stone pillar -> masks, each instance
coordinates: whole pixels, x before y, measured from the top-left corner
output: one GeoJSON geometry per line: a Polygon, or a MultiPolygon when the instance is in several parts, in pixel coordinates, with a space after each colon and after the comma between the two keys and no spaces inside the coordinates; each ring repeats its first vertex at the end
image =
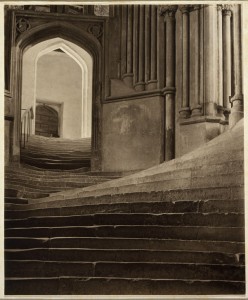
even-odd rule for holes
{"type": "Polygon", "coordinates": [[[157,40],[157,7],[156,5],[152,5],[151,8],[151,23],[150,28],[151,32],[150,45],[150,75],[148,83],[148,88],[149,90],[158,88],[157,87],[157,40]]]}
{"type": "Polygon", "coordinates": [[[123,79],[126,84],[131,87],[133,86],[133,51],[132,47],[133,43],[133,7],[132,5],[128,5],[127,8],[127,70],[126,74],[123,75],[123,79]]]}
{"type": "Polygon", "coordinates": [[[179,112],[180,113],[180,117],[185,118],[191,117],[190,116],[189,94],[189,12],[190,6],[188,5],[181,5],[180,9],[182,13],[183,23],[182,45],[183,50],[183,54],[182,79],[183,77],[182,97],[181,108],[179,112]]]}
{"type": "Polygon", "coordinates": [[[223,5],[223,106],[226,110],[230,108],[230,103],[229,98],[231,95],[231,19],[230,21],[232,13],[231,9],[231,5],[223,5]]]}
{"type": "Polygon", "coordinates": [[[123,75],[127,73],[127,5],[123,5],[121,8],[121,75],[123,78],[123,75]]]}
{"type": "Polygon", "coordinates": [[[150,47],[151,39],[150,16],[150,12],[151,6],[149,5],[145,5],[145,78],[146,88],[147,90],[147,86],[150,76],[150,71],[151,73],[150,66],[151,56],[150,47]]]}
{"type": "Polygon", "coordinates": [[[222,24],[222,5],[217,5],[217,9],[218,17],[217,15],[218,21],[218,105],[222,107],[223,107],[223,46],[222,29],[223,25],[222,24]]]}
{"type": "Polygon", "coordinates": [[[145,88],[145,68],[144,70],[145,64],[145,9],[144,5],[140,5],[139,8],[139,27],[138,25],[139,31],[139,37],[138,41],[139,45],[138,48],[138,81],[135,85],[135,89],[138,91],[143,91],[145,88]]]}
{"type": "Polygon", "coordinates": [[[243,102],[242,79],[242,46],[241,41],[242,43],[241,36],[241,8],[238,4],[235,10],[235,14],[233,14],[233,19],[234,31],[233,40],[234,46],[233,44],[234,50],[234,91],[235,93],[231,100],[232,105],[230,117],[229,115],[229,126],[230,128],[234,126],[240,119],[242,119],[244,114],[243,109],[243,102]]]}
{"type": "Polygon", "coordinates": [[[218,74],[218,62],[217,57],[218,53],[217,44],[217,10],[216,5],[208,5],[204,7],[204,97],[205,115],[210,116],[214,116],[216,115],[218,91],[217,92],[218,74]]]}
{"type": "Polygon", "coordinates": [[[175,158],[175,14],[177,10],[177,5],[172,5],[170,6],[163,6],[161,9],[162,16],[163,14],[165,18],[166,34],[166,44],[165,48],[166,66],[165,87],[164,89],[165,101],[165,160],[167,161],[175,158]]]}
{"type": "Polygon", "coordinates": [[[133,86],[133,53],[132,49],[133,37],[133,6],[129,5],[128,4],[127,11],[127,39],[126,62],[126,74],[123,75],[123,79],[126,84],[131,87],[133,86]]]}
{"type": "Polygon", "coordinates": [[[192,100],[191,98],[190,108],[191,106],[191,116],[197,116],[202,115],[202,108],[200,100],[200,31],[201,29],[200,24],[201,26],[200,19],[200,11],[201,5],[194,5],[192,8],[194,15],[195,22],[194,29],[194,48],[195,52],[194,63],[194,96],[192,100]]]}
{"type": "Polygon", "coordinates": [[[134,5],[133,16],[133,70],[134,78],[133,83],[134,85],[137,81],[138,83],[138,6],[136,5],[134,5]]]}

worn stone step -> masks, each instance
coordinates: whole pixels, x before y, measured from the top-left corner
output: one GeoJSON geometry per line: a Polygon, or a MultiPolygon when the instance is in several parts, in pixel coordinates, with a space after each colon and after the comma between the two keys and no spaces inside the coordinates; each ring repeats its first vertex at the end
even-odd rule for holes
{"type": "Polygon", "coordinates": [[[13,220],[9,219],[5,220],[5,228],[18,227],[40,227],[76,226],[109,225],[170,225],[177,226],[175,225],[184,226],[203,226],[226,227],[224,226],[240,227],[244,227],[244,214],[232,213],[210,213],[206,214],[198,213],[168,213],[154,214],[130,213],[126,214],[120,213],[106,213],[102,214],[80,215],[65,216],[43,217],[34,217],[23,219],[17,219],[13,220]]]}
{"type": "Polygon", "coordinates": [[[199,188],[202,189],[206,189],[208,188],[215,189],[219,187],[224,188],[228,188],[240,186],[240,189],[244,184],[244,173],[235,174],[226,174],[218,176],[209,176],[197,178],[197,177],[188,178],[180,179],[181,180],[174,179],[155,181],[147,181],[146,177],[145,182],[139,183],[135,183],[119,185],[118,179],[111,183],[115,186],[109,186],[105,183],[100,184],[93,189],[92,187],[84,190],[83,189],[82,193],[88,196],[92,195],[99,196],[97,195],[116,194],[121,194],[133,192],[145,192],[160,191],[183,190],[190,189],[190,190],[199,188]]]}
{"type": "Polygon", "coordinates": [[[98,176],[90,175],[92,174],[88,172],[82,173],[74,173],[60,174],[59,172],[56,174],[49,175],[43,174],[35,174],[35,177],[34,175],[23,172],[17,173],[19,172],[13,173],[15,172],[5,172],[5,179],[6,181],[15,180],[27,181],[38,182],[43,184],[47,182],[68,181],[77,182],[82,182],[91,180],[95,180],[98,181],[119,178],[118,176],[114,177],[102,176],[99,172],[98,176]]]}
{"type": "Polygon", "coordinates": [[[120,198],[124,202],[151,201],[156,199],[169,201],[184,200],[211,200],[209,199],[227,200],[244,199],[244,186],[238,184],[237,186],[231,185],[225,187],[219,186],[214,187],[182,188],[177,187],[176,189],[165,190],[165,182],[145,184],[141,189],[132,187],[130,191],[126,186],[126,192],[118,190],[118,187],[106,190],[101,188],[105,183],[92,187],[88,187],[83,189],[75,189],[71,191],[66,191],[60,192],[39,200],[39,202],[51,202],[50,207],[55,206],[65,206],[64,203],[69,203],[72,205],[83,203],[89,203],[88,199],[92,199],[90,203],[95,202],[107,203],[120,202],[120,198]],[[150,186],[151,190],[148,190],[150,186]]]}
{"type": "MultiPolygon", "coordinates": [[[[16,186],[12,186],[12,188],[8,188],[7,183],[5,186],[5,197],[8,197],[24,199],[39,199],[44,197],[48,197],[50,193],[43,190],[41,190],[29,189],[24,191],[24,188],[21,189],[23,190],[18,190],[18,187],[16,186]]],[[[6,205],[11,205],[15,206],[17,203],[10,203],[6,205]]],[[[19,202],[17,206],[17,207],[19,206],[20,208],[19,202]]],[[[25,204],[26,203],[22,204],[25,205],[25,204]]]]}
{"type": "Polygon", "coordinates": [[[58,191],[77,188],[82,188],[97,184],[103,182],[107,181],[107,179],[102,179],[86,178],[82,180],[63,180],[62,178],[60,182],[59,179],[55,181],[54,180],[50,181],[36,181],[22,180],[14,179],[6,180],[6,187],[20,190],[24,190],[24,189],[32,191],[32,189],[38,190],[42,190],[44,189],[50,191],[56,190],[58,191]]]}
{"type": "Polygon", "coordinates": [[[5,203],[14,204],[28,204],[28,200],[26,199],[15,197],[7,197],[9,196],[5,197],[5,203]]]}
{"type": "Polygon", "coordinates": [[[228,265],[194,264],[160,263],[148,263],[142,262],[138,263],[101,262],[96,262],[92,263],[86,262],[75,262],[41,261],[31,260],[13,261],[5,260],[5,277],[35,277],[38,273],[40,277],[71,276],[94,277],[115,277],[134,278],[173,279],[216,280],[245,281],[245,270],[244,266],[228,265]]]}
{"type": "MultiPolygon", "coordinates": [[[[5,204],[5,218],[8,219],[33,217],[42,216],[62,216],[101,213],[112,213],[116,212],[121,213],[191,213],[231,213],[229,212],[238,213],[243,213],[244,209],[244,200],[218,200],[178,201],[158,201],[156,197],[153,202],[140,202],[138,198],[136,202],[126,203],[121,202],[105,204],[87,204],[87,200],[85,205],[74,205],[62,207],[46,207],[46,203],[38,204],[23,205],[5,204]],[[39,207],[43,205],[43,209],[39,207]]],[[[123,201],[122,197],[119,201],[123,201]]],[[[131,196],[129,200],[132,200],[131,196]]]]}
{"type": "Polygon", "coordinates": [[[56,177],[60,175],[63,176],[63,175],[68,176],[71,174],[79,175],[82,174],[82,175],[89,172],[89,168],[87,167],[80,168],[71,170],[58,170],[60,169],[54,170],[48,170],[43,168],[39,168],[37,167],[24,164],[15,164],[13,163],[5,167],[5,172],[8,174],[15,174],[26,175],[33,176],[31,175],[41,176],[45,175],[46,176],[56,176],[56,177]]]}
{"type": "Polygon", "coordinates": [[[138,249],[134,240],[132,244],[133,249],[114,249],[98,249],[76,248],[51,248],[43,249],[45,248],[22,249],[5,249],[5,260],[31,260],[54,261],[61,261],[74,262],[72,261],[85,262],[109,261],[116,262],[151,262],[184,263],[193,263],[216,264],[244,265],[244,253],[239,253],[235,254],[229,253],[223,253],[211,251],[212,252],[204,251],[186,251],[182,249],[178,250],[150,250],[138,249]]]}
{"type": "Polygon", "coordinates": [[[245,282],[241,281],[215,280],[216,281],[206,280],[177,280],[173,279],[169,280],[163,279],[143,279],[137,278],[133,279],[129,278],[101,278],[77,277],[56,277],[44,278],[40,277],[36,278],[5,278],[5,294],[8,295],[154,295],[217,295],[241,295],[245,293],[245,282]]]}
{"type": "Polygon", "coordinates": [[[55,207],[72,206],[86,204],[106,204],[122,202],[131,203],[145,201],[149,202],[156,201],[171,201],[173,202],[185,200],[193,201],[206,200],[225,200],[228,204],[230,199],[236,206],[236,199],[244,199],[244,187],[240,188],[241,187],[211,188],[181,189],[167,191],[151,192],[139,192],[119,194],[96,195],[92,198],[93,194],[92,190],[89,194],[86,190],[92,187],[85,188],[85,192],[77,191],[78,190],[65,191],[62,193],[56,193],[44,198],[40,199],[37,201],[30,201],[30,205],[26,209],[33,208],[55,207]],[[31,203],[35,203],[34,207],[31,203]]]}
{"type": "Polygon", "coordinates": [[[25,157],[21,156],[21,162],[24,163],[36,166],[41,168],[48,169],[58,169],[67,170],[79,168],[84,167],[90,167],[90,160],[88,159],[83,160],[71,161],[66,162],[63,160],[53,160],[45,158],[34,159],[34,158],[29,157],[25,157]]]}
{"type": "Polygon", "coordinates": [[[226,252],[228,249],[228,252],[233,254],[244,253],[245,249],[245,245],[244,242],[213,241],[185,240],[146,238],[120,238],[112,237],[114,238],[102,237],[66,237],[44,238],[10,237],[5,239],[5,249],[16,249],[39,248],[68,248],[72,249],[77,248],[111,249],[133,249],[134,247],[138,249],[157,250],[178,250],[182,249],[185,251],[205,251],[226,252]]]}
{"type": "Polygon", "coordinates": [[[202,240],[231,241],[244,242],[244,227],[230,227],[188,226],[166,226],[144,225],[137,225],[129,226],[120,225],[116,226],[106,225],[104,226],[77,226],[57,227],[49,228],[51,227],[11,228],[5,230],[5,237],[64,237],[68,236],[73,237],[115,237],[138,238],[156,238],[171,239],[202,240]]]}

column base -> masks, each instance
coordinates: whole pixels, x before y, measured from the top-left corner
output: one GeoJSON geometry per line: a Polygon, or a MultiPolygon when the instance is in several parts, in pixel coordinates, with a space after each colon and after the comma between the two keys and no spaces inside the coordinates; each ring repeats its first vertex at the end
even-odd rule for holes
{"type": "Polygon", "coordinates": [[[156,80],[149,80],[146,85],[146,90],[152,90],[157,89],[157,85],[158,81],[156,80]]]}
{"type": "Polygon", "coordinates": [[[191,114],[190,108],[189,107],[185,107],[183,108],[182,108],[179,110],[180,118],[185,119],[190,118],[191,114]]]}
{"type": "Polygon", "coordinates": [[[223,114],[226,122],[229,122],[229,116],[231,112],[230,108],[223,108],[223,114]]]}
{"type": "Polygon", "coordinates": [[[199,105],[198,106],[191,108],[191,117],[200,116],[202,116],[202,107],[203,106],[199,105]]]}
{"type": "Polygon", "coordinates": [[[214,102],[206,102],[204,106],[205,110],[203,111],[205,111],[205,115],[208,116],[216,116],[217,114],[217,104],[214,102]]]}
{"type": "Polygon", "coordinates": [[[145,89],[145,82],[137,82],[134,86],[135,90],[138,91],[144,91],[145,89]]]}
{"type": "Polygon", "coordinates": [[[212,117],[208,118],[203,116],[196,118],[191,118],[187,120],[180,124],[179,142],[176,150],[177,156],[181,156],[192,151],[201,146],[205,144],[209,141],[216,137],[225,130],[225,125],[220,123],[221,118],[212,117]]]}
{"type": "Polygon", "coordinates": [[[134,74],[132,73],[127,73],[123,75],[122,78],[123,81],[127,86],[132,87],[133,87],[133,78],[134,74]]]}
{"type": "Polygon", "coordinates": [[[236,94],[238,95],[234,95],[231,100],[232,106],[229,118],[229,127],[231,128],[240,120],[244,117],[243,106],[243,95],[241,94],[236,94]]]}

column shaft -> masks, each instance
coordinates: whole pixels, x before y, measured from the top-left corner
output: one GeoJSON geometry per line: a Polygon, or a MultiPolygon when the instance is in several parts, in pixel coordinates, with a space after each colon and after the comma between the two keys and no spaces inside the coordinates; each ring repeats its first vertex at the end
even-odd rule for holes
{"type": "Polygon", "coordinates": [[[133,44],[133,7],[130,5],[128,5],[127,10],[127,51],[126,49],[127,56],[126,65],[127,65],[126,69],[127,71],[125,75],[124,73],[123,79],[126,84],[131,87],[133,86],[133,52],[132,48],[133,44]]]}
{"type": "Polygon", "coordinates": [[[232,101],[232,105],[231,112],[229,119],[229,127],[233,127],[240,119],[242,119],[244,114],[243,109],[243,102],[242,79],[242,57],[241,30],[241,9],[240,5],[235,5],[235,14],[233,15],[234,33],[234,41],[233,39],[234,45],[234,73],[235,93],[231,100],[232,101]]]}
{"type": "Polygon", "coordinates": [[[136,5],[134,5],[133,18],[133,66],[134,80],[134,84],[138,82],[138,57],[139,51],[138,34],[138,6],[136,5]]]}
{"type": "Polygon", "coordinates": [[[140,5],[139,8],[139,47],[138,66],[138,81],[135,86],[135,89],[139,91],[143,91],[145,87],[145,68],[144,70],[145,62],[145,21],[144,14],[145,10],[144,5],[140,5]]]}
{"type": "Polygon", "coordinates": [[[149,89],[153,89],[157,88],[157,43],[157,7],[154,5],[152,5],[151,8],[151,39],[150,50],[151,54],[150,65],[150,72],[149,85],[149,89]]]}
{"type": "Polygon", "coordinates": [[[216,5],[209,5],[204,7],[204,67],[204,97],[205,115],[212,116],[216,114],[217,98],[218,67],[218,62],[217,57],[218,53],[217,46],[217,12],[216,5]]]}
{"type": "Polygon", "coordinates": [[[220,5],[219,4],[217,8],[218,10],[218,104],[221,106],[223,106],[223,46],[222,29],[223,25],[222,24],[222,6],[220,5]]]}
{"type": "Polygon", "coordinates": [[[128,22],[127,31],[127,73],[132,73],[133,54],[132,53],[132,30],[133,14],[133,10],[132,6],[129,5],[128,8],[128,13],[127,24],[128,22]]]}
{"type": "Polygon", "coordinates": [[[127,59],[127,6],[125,5],[124,4],[121,8],[121,74],[122,76],[127,73],[127,63],[126,65],[127,59]]]}
{"type": "Polygon", "coordinates": [[[200,101],[200,28],[200,5],[195,5],[193,14],[194,14],[196,26],[195,24],[194,29],[194,49],[195,53],[194,62],[194,96],[192,100],[193,102],[191,106],[192,113],[190,114],[193,116],[202,115],[200,101]]]}
{"type": "Polygon", "coordinates": [[[146,84],[148,83],[150,76],[150,72],[151,72],[150,68],[151,64],[150,65],[151,57],[150,45],[151,41],[151,31],[150,20],[151,22],[150,13],[150,5],[146,5],[145,8],[145,80],[146,84]]]}
{"type": "Polygon", "coordinates": [[[165,55],[166,59],[166,67],[165,86],[164,90],[165,96],[165,160],[167,161],[175,158],[175,15],[177,8],[176,4],[175,6],[165,6],[163,13],[165,15],[166,37],[165,55]]]}
{"type": "Polygon", "coordinates": [[[180,116],[184,118],[188,118],[190,116],[189,99],[189,6],[185,5],[181,7],[180,8],[183,14],[182,16],[183,20],[183,35],[182,39],[183,55],[182,78],[183,76],[182,82],[183,80],[182,96],[182,100],[180,112],[180,116]]]}
{"type": "Polygon", "coordinates": [[[224,9],[223,14],[223,104],[224,108],[230,108],[230,105],[229,98],[231,95],[231,25],[230,21],[231,15],[231,10],[227,9],[224,9]]]}

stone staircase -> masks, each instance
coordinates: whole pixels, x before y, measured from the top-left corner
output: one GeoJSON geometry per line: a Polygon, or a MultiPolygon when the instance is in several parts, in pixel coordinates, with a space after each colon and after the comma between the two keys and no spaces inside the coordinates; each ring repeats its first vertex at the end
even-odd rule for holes
{"type": "Polygon", "coordinates": [[[244,220],[243,124],[241,120],[236,126],[197,150],[182,157],[141,172],[88,187],[54,193],[49,196],[38,199],[29,199],[28,204],[6,204],[5,213],[5,294],[10,295],[59,295],[82,294],[143,295],[206,295],[245,294],[245,265],[244,220]]]}
{"type": "Polygon", "coordinates": [[[48,196],[53,193],[61,191],[71,190],[77,188],[82,188],[114,179],[120,177],[120,174],[93,173],[89,171],[89,168],[85,167],[73,170],[50,170],[38,168],[26,165],[16,165],[16,164],[5,167],[5,203],[21,204],[28,203],[28,200],[35,199],[48,196]]]}
{"type": "Polygon", "coordinates": [[[61,138],[46,137],[34,135],[30,135],[28,141],[23,149],[21,149],[21,162],[38,167],[52,169],[72,169],[84,167],[90,167],[91,151],[91,138],[85,138],[74,140],[65,139],[61,138]]]}

